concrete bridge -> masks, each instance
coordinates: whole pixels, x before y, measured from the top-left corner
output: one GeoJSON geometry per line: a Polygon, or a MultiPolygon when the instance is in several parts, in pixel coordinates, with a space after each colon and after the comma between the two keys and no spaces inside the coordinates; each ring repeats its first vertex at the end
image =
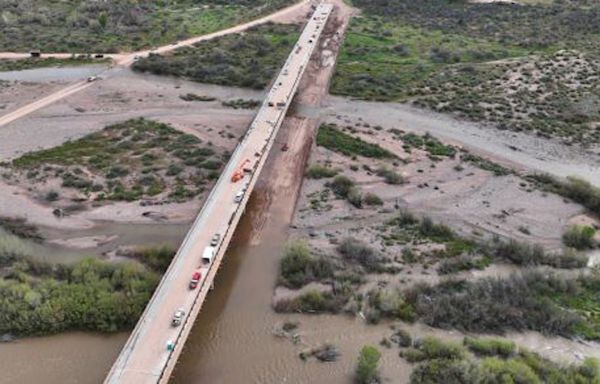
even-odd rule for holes
{"type": "Polygon", "coordinates": [[[196,219],[106,379],[105,384],[124,383],[128,384],[167,383],[203,303],[210,289],[236,227],[241,217],[289,107],[328,18],[332,11],[332,4],[319,4],[314,12],[273,84],[261,107],[243,139],[238,145],[225,169],[196,219]],[[204,264],[201,260],[203,254],[210,245],[216,233],[220,235],[214,247],[214,256],[210,264],[204,264]],[[198,288],[192,289],[188,286],[195,271],[200,271],[202,275],[198,288]],[[175,312],[181,309],[184,313],[179,326],[173,326],[171,322],[175,312]],[[243,176],[239,181],[233,183],[232,176],[243,176]]]}

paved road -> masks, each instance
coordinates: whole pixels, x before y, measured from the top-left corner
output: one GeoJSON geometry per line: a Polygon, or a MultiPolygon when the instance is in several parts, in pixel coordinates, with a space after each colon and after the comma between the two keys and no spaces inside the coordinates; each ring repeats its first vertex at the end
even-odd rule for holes
{"type": "Polygon", "coordinates": [[[316,9],[283,67],[244,138],[240,143],[193,225],[142,316],[106,379],[105,384],[125,383],[129,384],[166,383],[207,294],[235,229],[274,141],[291,101],[332,8],[330,4],[321,4],[316,9]],[[208,268],[201,264],[201,255],[215,233],[223,235],[215,260],[208,268]],[[254,169],[252,173],[236,183],[231,183],[231,175],[247,159],[246,167],[254,169]],[[198,290],[191,290],[187,287],[194,270],[200,270],[204,276],[201,285],[198,290]],[[180,308],[184,309],[186,314],[184,324],[178,328],[170,325],[173,313],[180,308]],[[234,196],[245,189],[244,197],[240,203],[234,203],[234,196]],[[167,351],[168,342],[176,343],[174,351],[167,351]]]}
{"type": "MultiPolygon", "coordinates": [[[[179,42],[152,49],[129,53],[115,54],[105,54],[104,57],[113,59],[114,63],[119,66],[130,66],[136,59],[136,57],[143,57],[147,56],[151,53],[157,53],[164,54],[179,48],[195,44],[199,42],[234,33],[238,33],[253,27],[299,11],[312,0],[303,0],[295,4],[258,19],[226,29],[204,35],[193,37],[179,42]]],[[[25,116],[53,103],[82,90],[93,84],[83,80],[58,91],[44,98],[24,106],[6,115],[0,117],[0,127],[25,116]]],[[[20,59],[29,57],[29,53],[0,52],[0,59],[20,59]]],[[[41,57],[68,58],[73,55],[69,53],[45,53],[41,57]]],[[[106,70],[101,73],[102,77],[106,77],[111,76],[112,70],[106,70]]]]}

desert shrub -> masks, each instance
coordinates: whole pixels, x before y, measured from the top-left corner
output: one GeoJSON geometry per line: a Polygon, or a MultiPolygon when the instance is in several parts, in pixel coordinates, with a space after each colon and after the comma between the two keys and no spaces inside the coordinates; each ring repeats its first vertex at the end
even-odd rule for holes
{"type": "Polygon", "coordinates": [[[593,318],[589,319],[578,312],[584,308],[595,305],[593,296],[588,296],[596,287],[600,287],[600,276],[591,276],[572,279],[532,272],[522,275],[514,275],[508,278],[486,278],[475,281],[446,281],[434,286],[419,284],[407,290],[405,296],[407,303],[413,306],[416,312],[424,322],[430,325],[443,328],[453,328],[473,332],[492,332],[501,333],[507,330],[533,330],[552,335],[572,336],[578,334],[591,339],[600,338],[600,326],[593,318]],[[573,301],[568,298],[580,296],[579,301],[573,301]]]}
{"type": "Polygon", "coordinates": [[[206,102],[215,101],[216,99],[215,97],[209,96],[199,95],[192,93],[186,93],[188,94],[178,96],[183,100],[186,101],[197,101],[206,102]]]}
{"type": "Polygon", "coordinates": [[[463,346],[455,342],[444,342],[438,339],[431,337],[427,337],[417,343],[416,348],[423,352],[425,359],[460,359],[464,358],[466,352],[463,346]]]}
{"type": "Polygon", "coordinates": [[[354,187],[350,189],[347,195],[347,199],[349,203],[353,205],[356,208],[362,208],[363,202],[363,196],[360,190],[359,189],[354,187]]]}
{"type": "Polygon", "coordinates": [[[335,177],[332,181],[325,185],[332,189],[335,194],[340,197],[347,197],[349,193],[354,186],[354,181],[346,176],[339,175],[335,177]]]}
{"type": "Polygon", "coordinates": [[[168,245],[161,245],[163,246],[151,247],[143,247],[135,249],[132,251],[127,253],[126,256],[134,258],[156,271],[161,273],[166,271],[177,251],[176,249],[168,245]]]}
{"type": "Polygon", "coordinates": [[[455,384],[478,383],[480,379],[479,372],[476,365],[471,360],[443,359],[434,359],[418,365],[412,372],[410,378],[410,384],[455,384]]]}
{"type": "Polygon", "coordinates": [[[479,338],[465,337],[463,341],[464,345],[470,350],[478,355],[491,356],[497,356],[508,357],[516,353],[516,346],[514,342],[509,340],[493,338],[479,338]]]}
{"type": "Polygon", "coordinates": [[[223,106],[232,108],[237,109],[253,109],[259,106],[262,103],[258,100],[253,100],[239,99],[240,98],[232,100],[224,101],[222,103],[223,106]]]}
{"type": "Polygon", "coordinates": [[[369,293],[369,300],[368,298],[369,309],[367,313],[367,319],[372,323],[377,323],[380,319],[382,317],[390,319],[398,319],[411,322],[416,318],[413,307],[408,303],[406,301],[402,293],[398,290],[382,289],[375,289],[369,293]]]}
{"type": "Polygon", "coordinates": [[[306,175],[308,178],[315,179],[329,178],[337,175],[337,171],[329,167],[318,164],[314,164],[309,166],[307,170],[306,175]]]}
{"type": "Polygon", "coordinates": [[[39,232],[39,228],[36,226],[28,222],[25,218],[19,217],[4,217],[0,216],[0,229],[3,229],[7,232],[24,239],[43,240],[42,236],[39,232]]]}
{"type": "Polygon", "coordinates": [[[382,159],[385,158],[397,158],[394,154],[376,144],[369,143],[357,137],[345,133],[338,129],[335,124],[322,124],[318,130],[317,139],[317,145],[324,147],[333,151],[341,153],[347,156],[352,156],[357,155],[372,158],[382,159]]]}
{"type": "Polygon", "coordinates": [[[559,268],[579,268],[584,267],[587,263],[587,256],[568,251],[561,253],[548,254],[540,245],[532,245],[516,241],[512,239],[506,242],[499,241],[490,245],[489,253],[494,257],[506,260],[518,265],[548,265],[559,268]]]}
{"type": "Polygon", "coordinates": [[[379,362],[381,355],[377,348],[370,346],[365,346],[361,349],[355,374],[355,380],[357,384],[372,384],[378,381],[379,374],[378,372],[379,362]]]}
{"type": "Polygon", "coordinates": [[[169,176],[174,176],[180,174],[184,169],[181,165],[177,164],[170,164],[168,168],[167,167],[166,175],[169,176]]]}
{"type": "Polygon", "coordinates": [[[410,212],[406,210],[402,209],[398,215],[392,220],[391,224],[393,224],[401,226],[408,226],[416,224],[419,222],[419,219],[416,217],[410,212]]]}
{"type": "Polygon", "coordinates": [[[377,171],[377,175],[384,178],[385,182],[388,184],[396,185],[404,183],[404,179],[401,174],[398,173],[393,170],[386,167],[380,167],[377,171]]]}
{"type": "Polygon", "coordinates": [[[390,339],[401,347],[408,347],[412,345],[412,339],[411,335],[405,330],[403,329],[399,329],[394,332],[390,339]]]}
{"type": "MultiPolygon", "coordinates": [[[[259,26],[250,29],[241,34],[232,34],[201,43],[194,46],[178,49],[172,54],[168,55],[152,54],[135,62],[132,68],[137,71],[153,73],[159,75],[170,75],[187,78],[198,82],[261,89],[265,87],[274,76],[285,60],[291,49],[297,35],[297,26],[293,25],[272,24],[259,26]]],[[[255,108],[259,103],[254,100],[237,99],[223,102],[224,105],[236,108],[255,108]]]]}
{"type": "Polygon", "coordinates": [[[562,238],[563,242],[566,246],[571,247],[577,249],[588,249],[592,248],[596,246],[596,241],[594,240],[594,236],[596,231],[593,227],[582,225],[573,225],[563,234],[562,238]]]}
{"type": "Polygon", "coordinates": [[[442,260],[438,267],[438,273],[443,274],[449,274],[456,273],[462,271],[475,269],[482,270],[491,264],[492,258],[484,256],[479,256],[479,257],[468,254],[464,255],[460,255],[456,257],[442,260]]]}
{"type": "Polygon", "coordinates": [[[421,221],[419,228],[420,234],[426,237],[434,239],[437,241],[448,241],[454,239],[455,235],[451,228],[443,224],[434,223],[429,217],[424,217],[421,221]]]}
{"type": "Polygon", "coordinates": [[[53,202],[57,200],[58,200],[59,196],[58,192],[54,191],[49,191],[45,196],[45,200],[49,202],[53,202]]]}
{"type": "Polygon", "coordinates": [[[523,362],[514,359],[504,360],[494,357],[489,357],[482,360],[481,366],[484,377],[491,382],[496,382],[508,380],[511,382],[522,383],[537,383],[541,384],[542,382],[536,374],[533,369],[523,362]]]}
{"type": "Polygon", "coordinates": [[[14,235],[7,232],[0,227],[0,267],[2,267],[10,265],[14,262],[23,258],[28,254],[29,248],[23,240],[14,235]]]}
{"type": "Polygon", "coordinates": [[[306,244],[297,240],[287,245],[284,256],[280,263],[280,269],[279,284],[291,288],[299,288],[313,281],[316,281],[332,277],[334,269],[333,264],[322,256],[316,257],[312,256],[310,250],[306,244]]]}
{"type": "Polygon", "coordinates": [[[574,177],[569,177],[564,181],[547,174],[537,174],[529,176],[529,179],[535,182],[544,189],[568,198],[582,205],[595,214],[600,214],[600,189],[592,185],[588,182],[582,179],[574,177]]]}
{"type": "Polygon", "coordinates": [[[384,204],[383,200],[377,195],[373,193],[369,192],[364,195],[363,199],[363,203],[367,205],[374,206],[380,206],[384,204]]]}
{"type": "MultiPolygon", "coordinates": [[[[495,383],[587,383],[591,384],[600,378],[600,372],[597,359],[587,359],[580,365],[566,365],[545,359],[535,353],[522,349],[517,352],[516,347],[513,343],[501,341],[504,345],[500,348],[501,352],[496,356],[497,345],[486,344],[477,349],[475,356],[465,355],[459,358],[442,354],[426,354],[421,349],[411,348],[401,352],[402,356],[410,362],[420,362],[412,372],[410,384],[438,384],[495,383]]],[[[446,344],[438,341],[433,344],[446,344]]]]}
{"type": "Polygon", "coordinates": [[[381,262],[381,256],[370,246],[358,239],[348,237],[348,238],[343,239],[337,247],[337,251],[347,260],[358,263],[364,267],[369,271],[374,271],[378,270],[381,262]]]}
{"type": "Polygon", "coordinates": [[[323,292],[316,290],[310,290],[295,298],[291,299],[282,299],[275,303],[274,308],[276,312],[285,313],[295,312],[316,314],[321,313],[338,313],[346,302],[348,298],[344,296],[336,295],[330,292],[323,292]]]}

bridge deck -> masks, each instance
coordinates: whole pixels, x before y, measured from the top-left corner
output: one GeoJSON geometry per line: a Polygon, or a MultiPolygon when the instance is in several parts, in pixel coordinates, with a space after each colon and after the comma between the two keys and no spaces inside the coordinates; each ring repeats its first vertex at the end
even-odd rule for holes
{"type": "Polygon", "coordinates": [[[313,51],[332,9],[330,4],[321,4],[316,8],[284,65],[245,136],[238,146],[187,235],[136,326],[108,375],[104,384],[129,383],[141,384],[148,383],[166,383],[169,378],[198,313],[212,284],[225,252],[264,164],[313,51]],[[210,266],[202,266],[201,261],[202,254],[216,232],[221,234],[221,241],[217,247],[215,258],[210,266]],[[236,183],[231,182],[231,176],[246,159],[250,161],[245,165],[254,171],[236,183]],[[197,290],[189,290],[188,285],[194,270],[202,270],[202,280],[197,290]],[[180,327],[170,326],[174,312],[182,307],[186,314],[180,327]],[[239,203],[234,202],[235,195],[244,188],[247,188],[243,200],[239,203]],[[174,349],[168,352],[167,347],[168,342],[174,343],[174,349]]]}

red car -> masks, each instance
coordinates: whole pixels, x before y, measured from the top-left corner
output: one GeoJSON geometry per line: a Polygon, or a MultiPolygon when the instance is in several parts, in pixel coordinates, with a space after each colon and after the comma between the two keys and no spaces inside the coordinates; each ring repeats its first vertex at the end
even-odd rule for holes
{"type": "Polygon", "coordinates": [[[195,272],[193,275],[189,285],[190,290],[191,289],[196,289],[201,278],[201,273],[199,272],[195,272]]]}

